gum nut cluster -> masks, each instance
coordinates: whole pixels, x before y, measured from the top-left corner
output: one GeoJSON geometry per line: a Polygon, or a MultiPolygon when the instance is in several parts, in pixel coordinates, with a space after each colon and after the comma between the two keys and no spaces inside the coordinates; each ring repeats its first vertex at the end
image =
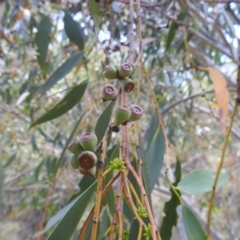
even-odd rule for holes
{"type": "MultiPolygon", "coordinates": [[[[104,77],[110,80],[117,79],[120,81],[121,81],[121,87],[124,92],[129,93],[132,91],[133,91],[135,85],[133,80],[131,78],[134,72],[134,67],[132,64],[128,63],[124,63],[119,66],[110,65],[106,66],[106,67],[103,72],[104,77]]],[[[112,100],[114,100],[116,97],[117,91],[113,90],[114,86],[110,85],[106,85],[103,90],[102,97],[103,101],[112,100]],[[111,91],[115,93],[115,95],[111,94],[111,97],[110,95],[106,93],[106,88],[109,89],[111,88],[108,86],[112,86],[111,91]]]]}
{"type": "Polygon", "coordinates": [[[96,169],[97,157],[94,151],[97,145],[98,140],[96,135],[94,134],[96,133],[88,132],[90,133],[85,133],[79,136],[74,137],[74,138],[70,143],[68,146],[68,152],[69,150],[73,154],[70,160],[70,162],[71,166],[75,169],[79,169],[79,172],[87,176],[95,176],[96,172],[96,169]]]}

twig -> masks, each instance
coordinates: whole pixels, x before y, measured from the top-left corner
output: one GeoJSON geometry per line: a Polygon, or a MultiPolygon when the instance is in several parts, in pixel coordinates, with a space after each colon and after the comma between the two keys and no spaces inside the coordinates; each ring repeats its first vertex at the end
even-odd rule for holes
{"type": "MultiPolygon", "coordinates": [[[[82,240],[84,237],[85,232],[87,228],[87,227],[89,224],[94,213],[94,210],[95,206],[94,206],[88,216],[79,234],[78,239],[78,240],[82,240]]],[[[102,192],[101,199],[103,199],[103,198],[106,194],[114,182],[119,178],[120,174],[120,172],[118,172],[107,184],[103,190],[102,192]]]]}
{"type": "Polygon", "coordinates": [[[236,101],[235,103],[234,110],[232,114],[230,124],[228,128],[224,142],[221,156],[216,175],[214,181],[212,189],[211,197],[210,198],[208,211],[207,222],[207,240],[211,239],[210,238],[210,233],[211,217],[212,209],[216,191],[216,188],[218,180],[224,161],[226,151],[229,140],[230,135],[234,120],[234,118],[237,112],[238,102],[236,101]]]}

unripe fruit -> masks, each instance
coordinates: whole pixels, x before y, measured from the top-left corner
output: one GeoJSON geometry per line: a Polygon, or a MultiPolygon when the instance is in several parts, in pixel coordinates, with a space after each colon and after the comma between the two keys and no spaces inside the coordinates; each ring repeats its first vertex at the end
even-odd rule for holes
{"type": "Polygon", "coordinates": [[[84,175],[87,176],[95,176],[96,172],[96,166],[95,166],[92,168],[87,170],[85,169],[79,168],[79,172],[84,175]]]}
{"type": "Polygon", "coordinates": [[[85,151],[81,153],[78,157],[78,163],[80,168],[85,169],[87,170],[92,168],[96,164],[97,160],[97,156],[93,152],[89,151],[85,151]]]}
{"type": "Polygon", "coordinates": [[[127,63],[122,63],[124,64],[121,64],[118,70],[119,75],[121,78],[125,78],[131,76],[133,73],[133,68],[131,64],[127,63]]]}
{"type": "Polygon", "coordinates": [[[143,112],[140,106],[136,105],[137,104],[133,104],[131,105],[130,105],[129,109],[131,113],[131,114],[128,121],[136,121],[140,119],[143,113],[143,112]]]}
{"type": "Polygon", "coordinates": [[[78,155],[74,154],[74,156],[73,154],[70,160],[70,162],[71,166],[75,169],[78,169],[79,168],[78,159],[78,155]]]}
{"type": "Polygon", "coordinates": [[[78,154],[82,152],[82,149],[79,141],[79,137],[77,135],[70,143],[67,148],[68,150],[69,151],[74,154],[78,154]]]}
{"type": "Polygon", "coordinates": [[[105,85],[102,91],[102,100],[105,101],[109,100],[113,100],[115,99],[117,94],[117,90],[113,85],[109,84],[105,85]]]}
{"type": "Polygon", "coordinates": [[[98,140],[96,135],[94,134],[96,133],[84,133],[86,134],[82,134],[79,138],[79,141],[84,150],[94,151],[95,148],[97,144],[98,140]]]}
{"type": "Polygon", "coordinates": [[[132,79],[128,78],[127,78],[122,81],[121,82],[123,91],[127,93],[131,92],[134,88],[135,85],[132,79]]]}
{"type": "Polygon", "coordinates": [[[103,72],[103,74],[106,78],[110,80],[112,79],[116,79],[117,77],[117,70],[113,65],[109,65],[107,66],[106,66],[103,72]]]}
{"type": "Polygon", "coordinates": [[[114,112],[114,123],[117,127],[118,126],[127,121],[128,121],[129,118],[131,114],[130,110],[124,107],[117,106],[119,107],[115,107],[114,112]]]}

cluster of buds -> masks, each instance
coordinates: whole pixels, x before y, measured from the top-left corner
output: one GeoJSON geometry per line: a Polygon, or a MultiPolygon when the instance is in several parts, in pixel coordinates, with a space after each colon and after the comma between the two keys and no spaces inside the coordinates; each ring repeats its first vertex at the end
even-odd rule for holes
{"type": "Polygon", "coordinates": [[[73,154],[70,160],[70,163],[74,169],[78,169],[80,173],[84,175],[91,176],[95,176],[96,172],[96,169],[97,157],[94,151],[97,145],[98,140],[96,135],[94,134],[96,133],[86,133],[79,136],[74,137],[74,138],[68,146],[68,152],[69,150],[73,154]]]}

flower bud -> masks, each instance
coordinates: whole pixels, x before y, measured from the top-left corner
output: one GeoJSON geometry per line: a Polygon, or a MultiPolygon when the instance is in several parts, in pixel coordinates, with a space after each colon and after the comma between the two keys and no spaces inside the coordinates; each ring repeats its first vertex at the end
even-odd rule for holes
{"type": "Polygon", "coordinates": [[[136,121],[140,119],[143,113],[143,112],[140,106],[136,105],[137,104],[134,104],[130,105],[129,109],[131,113],[130,118],[129,116],[129,121],[136,121]]]}
{"type": "Polygon", "coordinates": [[[86,134],[82,134],[79,138],[79,141],[84,150],[94,151],[95,148],[97,144],[98,140],[96,135],[94,134],[96,133],[84,133],[86,134]]]}
{"type": "Polygon", "coordinates": [[[79,172],[84,175],[87,176],[95,176],[96,172],[96,166],[95,166],[92,168],[87,170],[85,169],[79,168],[79,172]]]}
{"type": "Polygon", "coordinates": [[[131,64],[127,63],[122,63],[124,64],[121,64],[118,70],[119,75],[121,78],[125,78],[131,76],[133,73],[133,68],[131,64]]]}
{"type": "Polygon", "coordinates": [[[118,126],[127,121],[128,121],[129,117],[130,117],[131,113],[128,108],[117,106],[119,107],[115,107],[114,112],[114,123],[117,127],[118,126]]]}
{"type": "Polygon", "coordinates": [[[122,81],[121,82],[122,88],[124,92],[128,93],[132,91],[133,90],[135,85],[132,79],[128,78],[126,78],[122,81]]]}
{"type": "Polygon", "coordinates": [[[74,154],[78,154],[82,152],[82,149],[79,141],[79,137],[77,135],[69,144],[67,148],[68,150],[69,151],[74,154]]]}
{"type": "Polygon", "coordinates": [[[114,100],[115,99],[117,94],[117,90],[113,85],[109,84],[108,84],[104,86],[102,93],[102,97],[103,101],[112,100],[114,100]]]}
{"type": "Polygon", "coordinates": [[[74,156],[73,154],[70,160],[70,162],[71,166],[75,169],[78,169],[79,168],[78,159],[78,155],[74,154],[74,156]]]}
{"type": "Polygon", "coordinates": [[[87,170],[92,168],[96,164],[97,160],[97,156],[93,152],[89,151],[85,151],[81,153],[78,157],[78,163],[80,167],[80,168],[85,169],[87,170]]]}
{"type": "Polygon", "coordinates": [[[109,65],[107,66],[106,66],[103,72],[104,77],[105,77],[110,80],[112,79],[116,79],[117,77],[117,70],[113,65],[109,65]]]}

